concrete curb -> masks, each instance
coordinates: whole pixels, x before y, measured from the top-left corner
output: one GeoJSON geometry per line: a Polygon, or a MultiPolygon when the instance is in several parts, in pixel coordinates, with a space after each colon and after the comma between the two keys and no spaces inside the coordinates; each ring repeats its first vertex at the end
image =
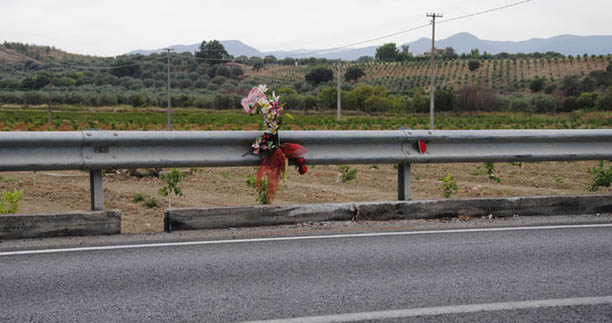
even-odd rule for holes
{"type": "Polygon", "coordinates": [[[492,215],[496,217],[546,215],[558,215],[612,213],[612,195],[573,195],[571,196],[543,196],[508,198],[490,198],[377,202],[337,203],[297,205],[200,208],[177,208],[165,210],[164,227],[166,231],[185,230],[194,230],[291,224],[326,221],[375,220],[410,219],[434,219],[464,216],[485,216],[492,215]]]}
{"type": "Polygon", "coordinates": [[[70,236],[101,235],[121,234],[121,210],[106,210],[104,211],[80,212],[74,212],[55,214],[32,214],[0,215],[0,239],[42,238],[47,237],[70,236]]]}

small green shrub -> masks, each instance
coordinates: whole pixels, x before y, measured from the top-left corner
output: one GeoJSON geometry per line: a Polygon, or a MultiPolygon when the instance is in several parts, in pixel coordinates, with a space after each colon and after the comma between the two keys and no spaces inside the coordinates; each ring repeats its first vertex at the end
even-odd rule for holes
{"type": "Polygon", "coordinates": [[[601,187],[605,187],[610,188],[612,181],[612,163],[610,163],[608,169],[604,169],[604,162],[600,160],[598,168],[597,166],[590,169],[590,172],[593,177],[593,182],[589,185],[588,190],[592,192],[597,191],[601,187]]]}
{"type": "Polygon", "coordinates": [[[1,176],[0,177],[0,182],[7,182],[5,183],[14,182],[19,182],[19,180],[14,178],[8,178],[1,176]]]}
{"type": "Polygon", "coordinates": [[[525,97],[521,96],[513,96],[509,98],[509,100],[508,105],[511,111],[516,112],[523,112],[532,113],[534,112],[533,108],[530,104],[530,103],[525,97]]]}
{"type": "Polygon", "coordinates": [[[536,113],[554,113],[557,109],[557,104],[555,99],[551,95],[539,94],[534,95],[530,96],[529,103],[532,108],[530,109],[536,113]]]}
{"type": "Polygon", "coordinates": [[[484,163],[487,170],[487,175],[488,179],[492,182],[499,183],[501,182],[501,178],[496,175],[494,162],[486,162],[484,163]]]}
{"type": "Polygon", "coordinates": [[[257,189],[257,181],[255,175],[250,175],[252,176],[247,177],[246,184],[247,182],[247,186],[257,191],[257,195],[256,202],[260,203],[261,204],[267,204],[268,198],[267,200],[267,196],[268,184],[267,177],[263,177],[261,183],[261,185],[259,189],[257,189]]]}
{"type": "Polygon", "coordinates": [[[596,106],[596,103],[598,99],[599,95],[597,92],[584,92],[578,97],[577,102],[578,107],[583,109],[586,108],[592,108],[596,106]]]}
{"type": "Polygon", "coordinates": [[[132,200],[132,201],[136,203],[140,202],[145,201],[146,197],[146,195],[141,193],[137,193],[133,195],[132,200]]]}
{"type": "Polygon", "coordinates": [[[481,62],[478,60],[471,60],[469,61],[468,62],[468,67],[470,71],[474,71],[481,67],[481,62]]]}
{"type": "Polygon", "coordinates": [[[339,165],[338,167],[339,169],[342,183],[351,183],[356,179],[357,171],[356,169],[350,169],[350,167],[345,165],[339,165]]]}
{"type": "Polygon", "coordinates": [[[155,197],[151,197],[144,201],[143,205],[148,208],[156,208],[160,206],[160,204],[158,200],[155,197]]]}
{"type": "Polygon", "coordinates": [[[574,96],[569,96],[562,99],[560,112],[570,112],[579,109],[578,100],[578,98],[574,96]]]}
{"type": "Polygon", "coordinates": [[[160,178],[165,185],[159,190],[159,194],[163,196],[168,196],[168,204],[171,208],[171,193],[179,197],[185,196],[184,195],[179,185],[182,180],[188,176],[188,175],[175,168],[171,168],[169,172],[161,175],[160,178]]]}
{"type": "Polygon", "coordinates": [[[452,173],[448,173],[446,177],[439,178],[438,180],[441,182],[442,186],[442,190],[444,198],[448,198],[452,196],[452,194],[453,194],[458,191],[458,187],[456,182],[452,175],[452,173]]]}
{"type": "Polygon", "coordinates": [[[13,192],[2,190],[2,198],[0,198],[0,214],[13,214],[17,213],[19,208],[18,203],[24,193],[24,190],[14,189],[13,192]]]}
{"type": "Polygon", "coordinates": [[[606,94],[600,96],[597,100],[596,105],[599,110],[604,110],[608,111],[612,110],[612,86],[610,86],[606,94]]]}

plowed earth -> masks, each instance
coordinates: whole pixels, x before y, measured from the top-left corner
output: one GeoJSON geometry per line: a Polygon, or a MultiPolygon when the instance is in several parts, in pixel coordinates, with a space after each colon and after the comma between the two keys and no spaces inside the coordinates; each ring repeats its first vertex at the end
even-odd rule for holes
{"type": "MultiPolygon", "coordinates": [[[[589,169],[598,164],[594,162],[550,162],[517,164],[495,163],[495,175],[502,179],[499,184],[489,180],[484,165],[472,163],[460,164],[420,164],[412,166],[412,199],[442,199],[441,183],[438,179],[452,173],[458,185],[458,191],[450,198],[474,197],[589,194],[587,188],[592,179],[589,169]]],[[[338,166],[311,166],[307,174],[301,177],[292,169],[276,197],[275,204],[288,204],[396,200],[397,170],[391,165],[353,165],[350,167],[359,170],[353,183],[342,183],[338,166]]],[[[23,189],[25,193],[20,203],[19,213],[25,214],[85,210],[89,210],[89,173],[78,171],[46,172],[17,172],[1,173],[0,190],[18,188],[23,189]]],[[[122,231],[126,233],[135,232],[155,232],[163,230],[163,212],[167,205],[167,199],[157,193],[163,184],[158,177],[132,177],[125,172],[109,172],[104,178],[105,209],[121,209],[123,214],[122,231]],[[154,197],[160,202],[160,206],[149,208],[138,202],[133,202],[133,196],[138,193],[154,197]]],[[[172,197],[172,207],[222,206],[255,205],[256,192],[245,184],[247,177],[255,175],[255,167],[237,167],[233,168],[205,168],[194,170],[182,170],[190,174],[181,184],[185,198],[172,197]]],[[[608,194],[612,192],[609,188],[600,188],[599,193],[608,194]]]]}

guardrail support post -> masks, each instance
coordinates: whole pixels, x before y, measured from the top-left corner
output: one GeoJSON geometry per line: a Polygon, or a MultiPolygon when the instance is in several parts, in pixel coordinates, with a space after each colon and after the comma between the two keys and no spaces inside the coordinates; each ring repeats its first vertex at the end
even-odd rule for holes
{"type": "Polygon", "coordinates": [[[411,200],[411,164],[408,162],[402,162],[398,164],[398,200],[402,201],[403,200],[411,200]]]}
{"type": "Polygon", "coordinates": [[[90,182],[91,204],[91,210],[96,211],[104,210],[104,202],[103,185],[102,170],[90,170],[90,182]]]}

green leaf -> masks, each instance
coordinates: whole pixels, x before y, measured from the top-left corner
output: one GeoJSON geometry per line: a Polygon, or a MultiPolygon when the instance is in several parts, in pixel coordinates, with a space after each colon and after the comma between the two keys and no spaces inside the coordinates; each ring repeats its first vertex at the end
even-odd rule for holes
{"type": "Polygon", "coordinates": [[[289,161],[286,157],[285,160],[285,169],[283,173],[282,178],[283,183],[286,182],[287,176],[287,171],[289,163],[289,161]]]}

